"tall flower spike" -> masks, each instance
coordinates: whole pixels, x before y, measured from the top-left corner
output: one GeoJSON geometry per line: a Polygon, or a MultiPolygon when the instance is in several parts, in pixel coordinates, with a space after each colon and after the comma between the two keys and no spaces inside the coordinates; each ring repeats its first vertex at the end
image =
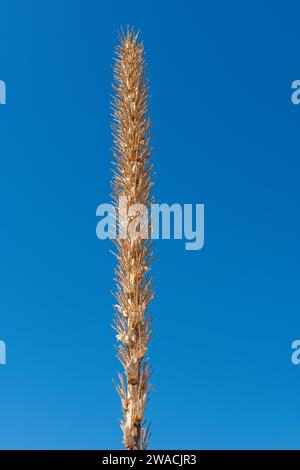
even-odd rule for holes
{"type": "Polygon", "coordinates": [[[150,373],[147,354],[148,344],[151,337],[151,318],[147,313],[147,307],[153,297],[152,278],[149,274],[149,267],[152,262],[152,243],[148,238],[150,227],[149,211],[147,213],[146,227],[142,231],[141,220],[135,227],[140,229],[139,235],[128,230],[132,222],[139,220],[140,212],[138,207],[127,215],[129,208],[136,204],[142,204],[149,209],[151,201],[152,174],[150,136],[150,121],[148,113],[148,87],[145,75],[144,48],[133,29],[128,28],[126,33],[122,32],[116,54],[114,69],[113,133],[114,137],[114,174],[112,184],[114,201],[116,212],[119,216],[119,226],[121,216],[118,212],[120,197],[125,203],[125,219],[122,224],[121,236],[115,241],[117,264],[115,269],[116,281],[114,329],[117,333],[118,347],[118,357],[124,369],[123,374],[119,374],[120,383],[116,387],[121,400],[123,416],[121,423],[124,447],[129,450],[139,450],[147,448],[149,437],[149,426],[145,426],[144,414],[148,399],[150,373]]]}

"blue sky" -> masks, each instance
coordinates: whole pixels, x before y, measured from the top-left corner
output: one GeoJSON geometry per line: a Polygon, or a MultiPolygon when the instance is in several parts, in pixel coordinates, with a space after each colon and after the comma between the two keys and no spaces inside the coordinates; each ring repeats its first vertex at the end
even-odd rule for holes
{"type": "Polygon", "coordinates": [[[200,251],[185,251],[183,241],[157,241],[154,248],[158,257],[154,269],[157,297],[152,306],[155,334],[151,348],[154,369],[152,397],[148,414],[152,420],[152,448],[186,449],[299,448],[300,418],[299,400],[300,368],[291,364],[291,341],[300,338],[299,301],[299,179],[300,175],[299,146],[300,106],[291,105],[291,82],[300,78],[299,47],[299,2],[184,1],[162,2],[74,0],[2,0],[0,7],[0,79],[7,83],[7,104],[0,107],[0,197],[1,201],[0,250],[0,338],[7,343],[7,365],[0,367],[0,448],[61,449],[120,448],[121,434],[118,425],[120,406],[111,381],[119,367],[114,356],[112,322],[113,263],[110,243],[96,239],[96,206],[109,201],[111,169],[110,100],[112,72],[112,53],[119,25],[131,24],[140,29],[145,44],[151,88],[151,112],[153,123],[156,179],[155,194],[158,202],[205,203],[205,248],[200,251]]]}

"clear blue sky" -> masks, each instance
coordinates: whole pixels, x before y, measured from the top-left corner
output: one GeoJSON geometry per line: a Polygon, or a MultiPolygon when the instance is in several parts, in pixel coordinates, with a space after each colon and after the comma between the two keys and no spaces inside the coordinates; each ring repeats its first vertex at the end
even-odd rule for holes
{"type": "Polygon", "coordinates": [[[300,78],[299,43],[299,1],[183,1],[163,2],[76,0],[0,0],[0,79],[7,83],[7,105],[0,107],[0,197],[1,203],[0,250],[0,338],[7,342],[8,365],[0,367],[0,448],[120,448],[121,435],[118,425],[120,414],[119,401],[112,384],[118,365],[113,347],[114,335],[110,325],[112,318],[113,258],[109,253],[110,243],[96,239],[96,205],[109,201],[111,168],[110,102],[112,53],[118,27],[129,23],[139,28],[146,48],[151,89],[151,110],[155,145],[156,197],[159,202],[204,203],[206,213],[205,248],[199,252],[185,251],[183,241],[157,241],[155,270],[157,298],[153,304],[155,337],[152,343],[154,393],[149,406],[153,448],[300,448],[300,411],[299,404],[300,366],[291,365],[291,341],[300,338],[299,247],[300,108],[291,104],[291,82],[300,78]]]}

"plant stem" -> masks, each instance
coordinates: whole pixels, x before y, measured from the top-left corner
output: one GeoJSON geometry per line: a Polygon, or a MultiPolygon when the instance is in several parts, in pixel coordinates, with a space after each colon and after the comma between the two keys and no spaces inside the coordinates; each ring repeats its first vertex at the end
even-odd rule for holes
{"type": "MultiPolygon", "coordinates": [[[[148,399],[150,369],[147,355],[148,345],[151,335],[151,318],[147,312],[148,303],[153,299],[152,277],[149,273],[152,256],[152,243],[149,239],[150,221],[148,216],[147,232],[136,237],[128,235],[130,224],[139,220],[140,212],[137,208],[128,215],[129,208],[136,204],[142,204],[148,209],[152,201],[151,195],[152,179],[150,158],[151,152],[149,129],[151,124],[148,113],[148,86],[145,76],[144,48],[133,29],[128,28],[126,33],[121,35],[114,66],[114,100],[113,104],[114,164],[115,169],[112,183],[114,204],[117,210],[120,197],[126,201],[125,237],[116,239],[116,297],[114,327],[117,332],[117,339],[120,343],[118,347],[118,357],[124,369],[123,373],[119,375],[120,382],[116,387],[121,399],[123,418],[121,422],[124,447],[129,450],[138,450],[147,448],[149,437],[149,426],[145,426],[144,414],[148,399]]],[[[134,226],[141,230],[140,223],[134,226]]]]}

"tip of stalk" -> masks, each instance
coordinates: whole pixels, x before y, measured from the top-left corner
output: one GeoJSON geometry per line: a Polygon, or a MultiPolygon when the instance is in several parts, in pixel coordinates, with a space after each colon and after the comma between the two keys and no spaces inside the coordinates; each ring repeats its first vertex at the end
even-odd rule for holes
{"type": "Polygon", "coordinates": [[[134,26],[127,25],[125,29],[122,25],[120,28],[118,32],[118,36],[120,43],[126,47],[131,43],[136,43],[139,35],[140,29],[136,30],[134,26]]]}

